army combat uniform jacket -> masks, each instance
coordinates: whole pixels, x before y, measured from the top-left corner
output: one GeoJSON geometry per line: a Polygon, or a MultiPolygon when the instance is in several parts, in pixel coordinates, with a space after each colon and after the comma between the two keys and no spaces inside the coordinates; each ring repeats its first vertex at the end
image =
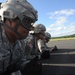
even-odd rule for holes
{"type": "Polygon", "coordinates": [[[38,48],[41,53],[45,51],[46,51],[46,50],[51,52],[53,50],[51,48],[46,45],[46,43],[44,43],[44,41],[40,39],[37,41],[38,48]]]}
{"type": "Polygon", "coordinates": [[[30,53],[31,54],[29,54],[31,58],[35,57],[36,55],[40,54],[38,51],[37,43],[36,38],[34,35],[29,34],[27,38],[25,40],[27,41],[25,42],[28,47],[29,47],[30,53]]]}
{"type": "Polygon", "coordinates": [[[28,42],[26,43],[31,44],[31,54],[37,54],[35,55],[39,54],[43,53],[42,52],[46,50],[50,50],[44,42],[44,41],[40,39],[38,40],[35,39],[37,38],[33,35],[31,34],[26,38],[29,38],[28,42]]]}
{"type": "Polygon", "coordinates": [[[21,41],[18,40],[11,44],[12,43],[9,43],[8,39],[5,34],[5,32],[2,26],[0,24],[0,75],[4,75],[2,74],[8,69],[6,68],[13,65],[13,63],[16,67],[14,68],[20,69],[24,69],[22,68],[26,65],[25,64],[29,62],[29,61],[26,60],[25,49],[25,43],[22,39],[21,41]]]}

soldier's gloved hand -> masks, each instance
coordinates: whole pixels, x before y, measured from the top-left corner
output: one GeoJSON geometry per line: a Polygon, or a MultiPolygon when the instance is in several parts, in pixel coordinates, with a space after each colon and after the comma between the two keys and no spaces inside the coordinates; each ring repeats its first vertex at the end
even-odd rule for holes
{"type": "Polygon", "coordinates": [[[52,51],[56,51],[57,50],[57,46],[55,45],[52,49],[52,51]]]}
{"type": "Polygon", "coordinates": [[[28,64],[34,64],[40,59],[38,58],[40,57],[36,56],[32,59],[31,60],[28,64]]]}
{"type": "Polygon", "coordinates": [[[42,64],[37,62],[38,60],[38,56],[36,56],[36,57],[32,59],[29,63],[28,62],[22,71],[21,70],[22,75],[41,75],[42,71],[42,64]]]}
{"type": "Polygon", "coordinates": [[[41,59],[46,59],[50,58],[50,51],[46,51],[48,50],[44,51],[41,55],[41,59]]]}
{"type": "Polygon", "coordinates": [[[12,73],[19,70],[19,69],[16,64],[17,63],[15,63],[11,65],[7,67],[7,68],[3,75],[11,75],[11,73],[12,73]]]}

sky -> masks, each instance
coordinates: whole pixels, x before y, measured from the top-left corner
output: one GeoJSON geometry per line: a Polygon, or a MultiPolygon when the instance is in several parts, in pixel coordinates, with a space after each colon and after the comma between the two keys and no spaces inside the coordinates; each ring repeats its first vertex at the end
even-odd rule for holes
{"type": "MultiPolygon", "coordinates": [[[[68,35],[75,34],[75,0],[28,0],[28,2],[30,2],[38,12],[38,21],[35,22],[35,24],[39,24],[40,23],[44,25],[45,25],[46,29],[46,31],[50,33],[52,37],[58,37],[68,35]]],[[[4,2],[7,0],[0,0],[0,2],[4,2]]]]}

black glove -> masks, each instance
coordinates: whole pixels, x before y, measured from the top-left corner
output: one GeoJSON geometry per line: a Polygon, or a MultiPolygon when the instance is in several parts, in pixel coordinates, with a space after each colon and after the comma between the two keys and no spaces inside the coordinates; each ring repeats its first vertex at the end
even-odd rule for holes
{"type": "Polygon", "coordinates": [[[46,59],[50,58],[50,51],[44,51],[41,55],[41,59],[46,59]]]}
{"type": "Polygon", "coordinates": [[[21,71],[22,75],[41,75],[42,71],[42,64],[37,62],[38,60],[38,56],[36,56],[36,57],[32,59],[29,63],[26,64],[25,68],[21,71]]]}
{"type": "Polygon", "coordinates": [[[40,59],[38,58],[40,57],[36,56],[27,64],[34,64],[40,59]]]}
{"type": "Polygon", "coordinates": [[[57,50],[57,46],[55,45],[52,50],[52,51],[56,51],[57,50]]]}
{"type": "Polygon", "coordinates": [[[19,69],[16,64],[11,64],[13,65],[8,66],[6,70],[3,74],[4,75],[11,75],[11,73],[19,70],[19,69]]]}

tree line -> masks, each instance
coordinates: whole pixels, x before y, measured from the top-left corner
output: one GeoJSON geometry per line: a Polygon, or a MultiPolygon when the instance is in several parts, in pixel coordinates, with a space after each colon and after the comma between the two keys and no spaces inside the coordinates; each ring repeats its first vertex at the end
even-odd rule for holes
{"type": "Polygon", "coordinates": [[[75,34],[71,34],[73,35],[69,35],[58,37],[52,37],[52,39],[61,38],[70,38],[75,37],[75,34]]]}

